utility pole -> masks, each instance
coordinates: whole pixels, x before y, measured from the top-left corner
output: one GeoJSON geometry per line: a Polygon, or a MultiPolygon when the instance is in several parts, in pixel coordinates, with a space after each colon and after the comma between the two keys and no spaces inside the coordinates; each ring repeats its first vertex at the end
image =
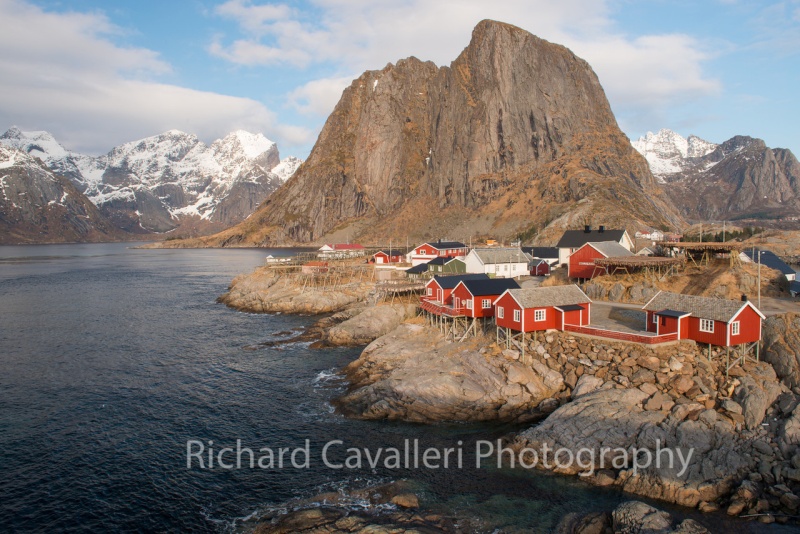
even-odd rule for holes
{"type": "Polygon", "coordinates": [[[726,221],[723,221],[723,237],[722,242],[725,242],[726,240],[726,221]]]}
{"type": "Polygon", "coordinates": [[[759,250],[758,253],[758,305],[759,311],[761,308],[761,260],[760,262],[761,256],[761,252],[763,252],[759,250]]]}

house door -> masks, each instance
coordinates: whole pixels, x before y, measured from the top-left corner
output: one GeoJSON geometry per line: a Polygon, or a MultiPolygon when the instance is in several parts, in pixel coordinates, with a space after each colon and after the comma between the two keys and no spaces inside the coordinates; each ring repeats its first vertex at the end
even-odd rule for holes
{"type": "Polygon", "coordinates": [[[443,291],[440,287],[440,289],[437,289],[437,299],[439,302],[443,302],[443,291]]]}

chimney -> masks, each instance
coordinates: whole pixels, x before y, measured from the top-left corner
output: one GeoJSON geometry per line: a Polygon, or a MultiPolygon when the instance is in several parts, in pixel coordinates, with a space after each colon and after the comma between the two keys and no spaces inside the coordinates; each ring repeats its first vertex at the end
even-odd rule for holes
{"type": "Polygon", "coordinates": [[[743,294],[741,296],[741,301],[743,302],[747,302],[748,300],[748,299],[747,295],[743,294]]]}
{"type": "Polygon", "coordinates": [[[585,225],[584,232],[586,233],[590,233],[591,231],[591,226],[589,225],[585,225]]]}
{"type": "Polygon", "coordinates": [[[604,225],[600,225],[598,231],[599,233],[603,233],[605,229],[605,227],[604,225]]]}

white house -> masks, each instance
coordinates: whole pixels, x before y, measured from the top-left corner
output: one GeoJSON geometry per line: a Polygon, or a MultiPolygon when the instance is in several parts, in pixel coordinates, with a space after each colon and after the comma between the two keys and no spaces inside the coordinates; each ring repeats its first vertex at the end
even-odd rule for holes
{"type": "Polygon", "coordinates": [[[498,278],[512,278],[530,274],[530,265],[533,260],[531,256],[525,253],[518,247],[491,248],[474,248],[465,258],[466,269],[467,273],[483,273],[498,278]]]}

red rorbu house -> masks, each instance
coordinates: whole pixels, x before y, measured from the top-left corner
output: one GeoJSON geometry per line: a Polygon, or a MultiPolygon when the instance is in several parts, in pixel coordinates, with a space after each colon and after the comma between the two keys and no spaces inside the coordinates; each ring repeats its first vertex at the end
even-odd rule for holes
{"type": "Polygon", "coordinates": [[[592,279],[595,275],[605,274],[605,270],[596,266],[593,260],[603,258],[633,256],[632,252],[617,242],[611,241],[604,242],[590,242],[583,245],[570,255],[569,260],[569,267],[568,274],[569,278],[576,278],[582,280],[592,279]]]}
{"type": "Polygon", "coordinates": [[[450,241],[436,241],[438,242],[424,243],[418,246],[406,255],[408,261],[414,266],[427,262],[438,257],[455,257],[466,256],[469,252],[469,248],[464,244],[460,242],[450,241]]]}
{"type": "Polygon", "coordinates": [[[519,289],[519,286],[515,280],[506,278],[461,280],[453,290],[452,295],[453,307],[461,311],[463,315],[473,318],[485,318],[494,316],[494,300],[505,291],[511,289],[519,289]]]}
{"type": "Polygon", "coordinates": [[[383,264],[400,263],[404,261],[404,255],[396,251],[391,251],[388,253],[384,251],[379,251],[373,255],[373,260],[375,264],[383,264]]]}
{"type": "Polygon", "coordinates": [[[425,284],[425,292],[421,300],[435,301],[444,304],[450,304],[452,300],[451,296],[454,289],[462,280],[490,280],[489,275],[482,274],[469,274],[446,276],[435,276],[425,284]]]}
{"type": "Polygon", "coordinates": [[[661,291],[643,307],[647,314],[647,330],[659,334],[678,333],[678,339],[689,339],[699,343],[728,347],[756,342],[761,339],[762,321],[766,318],[751,302],[722,299],[672,293],[661,291]]]}
{"type": "Polygon", "coordinates": [[[498,327],[524,333],[552,329],[563,330],[565,324],[581,326],[590,324],[591,301],[585,293],[575,285],[518,289],[508,289],[494,301],[495,313],[495,321],[498,327]]]}
{"type": "Polygon", "coordinates": [[[550,274],[550,265],[546,260],[542,259],[534,259],[530,267],[530,272],[531,276],[545,276],[550,274]]]}

